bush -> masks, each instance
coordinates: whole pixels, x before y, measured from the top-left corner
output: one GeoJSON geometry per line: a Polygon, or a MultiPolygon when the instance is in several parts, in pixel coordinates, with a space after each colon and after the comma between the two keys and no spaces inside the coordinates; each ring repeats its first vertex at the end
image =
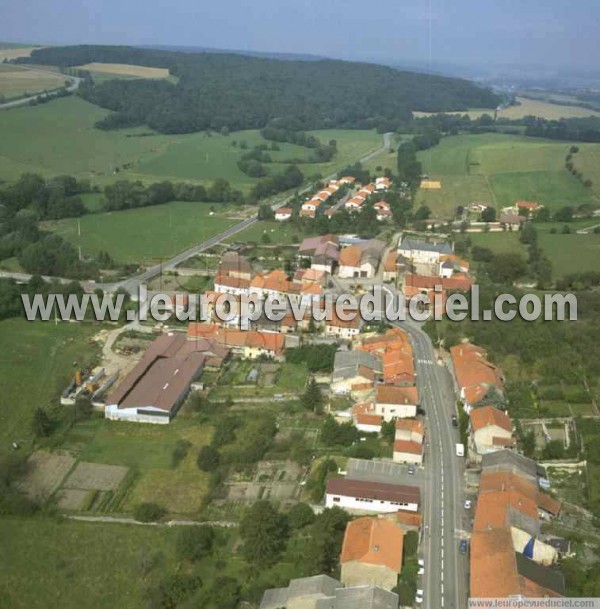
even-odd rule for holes
{"type": "Polygon", "coordinates": [[[156,522],[163,518],[166,513],[165,509],[157,504],[149,502],[145,502],[137,506],[134,512],[134,518],[141,522],[156,522]]]}
{"type": "Polygon", "coordinates": [[[200,469],[205,472],[211,472],[216,470],[220,463],[220,455],[217,449],[212,446],[205,446],[200,449],[197,460],[197,464],[200,469]]]}
{"type": "Polygon", "coordinates": [[[300,529],[313,523],[316,517],[310,506],[304,503],[297,503],[292,507],[287,515],[289,525],[293,529],[300,529]]]}
{"type": "Polygon", "coordinates": [[[207,526],[192,526],[188,527],[183,527],[179,530],[176,542],[176,550],[178,558],[182,560],[195,561],[199,561],[211,552],[213,546],[215,535],[214,530],[207,526]]]}

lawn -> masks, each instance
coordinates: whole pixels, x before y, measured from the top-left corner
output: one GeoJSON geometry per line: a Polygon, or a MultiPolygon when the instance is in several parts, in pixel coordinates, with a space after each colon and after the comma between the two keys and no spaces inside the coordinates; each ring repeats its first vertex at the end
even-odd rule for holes
{"type": "Polygon", "coordinates": [[[4,519],[0,520],[0,537],[3,541],[0,556],[0,569],[2,573],[0,592],[3,607],[35,609],[45,609],[52,606],[70,609],[83,607],[137,609],[145,606],[144,587],[158,582],[164,574],[175,569],[175,538],[177,531],[165,528],[87,523],[54,519],[4,519]],[[162,557],[153,572],[146,575],[141,568],[144,558],[162,557]]]}
{"type": "Polygon", "coordinates": [[[59,395],[73,376],[73,362],[81,365],[90,363],[98,353],[97,345],[89,340],[98,330],[98,326],[73,323],[28,322],[24,319],[8,319],[0,322],[0,342],[4,347],[0,353],[0,383],[2,390],[0,394],[0,453],[9,450],[12,442],[17,440],[27,444],[32,440],[30,425],[33,410],[39,406],[57,405],[59,395]]]}
{"type": "Polygon", "coordinates": [[[578,144],[579,152],[573,155],[572,161],[576,169],[582,173],[584,179],[588,179],[592,180],[592,192],[598,197],[600,197],[600,147],[596,144],[578,144]]]}
{"type": "Polygon", "coordinates": [[[65,79],[61,74],[56,74],[34,70],[26,69],[18,66],[5,64],[0,64],[0,98],[10,99],[28,94],[33,94],[47,90],[51,90],[59,88],[64,85],[65,79]]]}
{"type": "Polygon", "coordinates": [[[289,222],[267,221],[259,221],[230,238],[229,241],[260,244],[265,242],[273,244],[299,244],[304,237],[298,229],[289,222]]]}
{"type": "MultiPolygon", "coordinates": [[[[160,135],[145,127],[102,132],[94,127],[95,122],[105,117],[109,112],[74,96],[34,107],[22,107],[0,114],[0,179],[15,180],[22,172],[36,172],[48,176],[67,174],[91,179],[93,183],[101,186],[119,178],[138,179],[148,182],[164,179],[192,181],[209,184],[216,178],[228,179],[236,188],[248,191],[256,181],[242,173],[237,166],[237,162],[246,149],[241,148],[242,142],[249,149],[258,144],[272,145],[257,130],[237,132],[227,135],[200,133],[173,135],[160,135]]],[[[334,138],[338,144],[338,153],[332,162],[319,164],[301,164],[302,171],[308,176],[318,173],[325,175],[334,172],[380,146],[382,139],[375,131],[341,130],[326,130],[314,132],[324,144],[334,138]]],[[[270,172],[279,172],[287,165],[283,163],[295,159],[306,160],[312,152],[306,148],[285,143],[279,144],[280,150],[270,153],[274,162],[267,167],[270,172]]]]}
{"type": "Polygon", "coordinates": [[[496,254],[516,252],[520,253],[526,257],[526,247],[519,241],[520,234],[517,232],[506,232],[482,233],[469,233],[468,235],[473,245],[487,248],[491,250],[496,254]]]}
{"type": "MultiPolygon", "coordinates": [[[[598,202],[592,190],[587,188],[564,168],[565,159],[570,147],[570,143],[492,133],[475,135],[461,135],[444,138],[438,146],[418,153],[424,171],[433,179],[442,181],[442,190],[427,191],[418,190],[417,203],[428,205],[438,217],[448,217],[459,204],[465,206],[473,203],[483,203],[500,207],[512,205],[518,200],[534,200],[555,209],[562,206],[598,202]]],[[[590,158],[587,164],[590,177],[595,176],[594,161],[600,146],[590,143],[581,158],[590,158]]]]}
{"type": "Polygon", "coordinates": [[[600,234],[576,234],[574,228],[571,234],[560,234],[561,226],[555,226],[558,230],[557,234],[551,234],[549,225],[544,225],[538,229],[538,239],[541,247],[552,263],[554,276],[559,277],[573,273],[589,271],[598,271],[600,267],[600,234]]]}
{"type": "Polygon", "coordinates": [[[202,242],[236,223],[236,219],[227,218],[224,205],[215,204],[215,216],[209,216],[212,205],[207,203],[172,202],[164,205],[88,215],[77,219],[67,219],[46,223],[46,227],[59,234],[76,245],[81,245],[83,254],[95,254],[102,250],[107,251],[118,263],[156,263],[162,258],[167,259],[193,245],[202,242]],[[77,235],[79,223],[81,228],[81,236],[77,235]]]}

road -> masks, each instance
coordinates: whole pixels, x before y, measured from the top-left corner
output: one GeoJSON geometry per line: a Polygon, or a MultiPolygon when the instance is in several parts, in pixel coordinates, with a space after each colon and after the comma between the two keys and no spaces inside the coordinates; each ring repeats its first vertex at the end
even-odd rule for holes
{"type": "MultiPolygon", "coordinates": [[[[56,91],[51,91],[47,93],[41,92],[34,95],[10,101],[0,104],[0,110],[6,110],[25,105],[41,96],[46,96],[51,97],[56,95],[56,91]]],[[[65,80],[69,80],[71,84],[67,86],[66,90],[71,93],[75,92],[78,89],[82,79],[78,77],[63,75],[65,80]]],[[[45,74],[51,74],[56,77],[56,72],[45,71],[37,68],[31,68],[19,63],[19,67],[30,71],[45,74]]]]}
{"type": "Polygon", "coordinates": [[[455,445],[459,440],[458,432],[452,425],[451,418],[455,411],[455,395],[450,374],[444,366],[438,364],[434,348],[427,334],[414,322],[396,322],[397,326],[407,331],[412,338],[417,376],[417,380],[422,406],[426,414],[428,449],[425,466],[429,471],[424,500],[424,521],[427,527],[422,544],[425,563],[425,574],[422,587],[425,592],[424,607],[431,609],[464,609],[467,605],[467,559],[458,552],[459,539],[464,533],[462,527],[468,523],[468,515],[464,510],[463,478],[464,470],[464,461],[455,455],[455,445]]]}

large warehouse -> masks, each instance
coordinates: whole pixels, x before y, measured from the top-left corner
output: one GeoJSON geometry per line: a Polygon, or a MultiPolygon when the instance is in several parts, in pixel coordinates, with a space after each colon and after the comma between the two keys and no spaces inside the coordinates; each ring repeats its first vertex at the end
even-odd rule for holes
{"type": "Polygon", "coordinates": [[[207,360],[216,357],[224,360],[230,351],[210,340],[188,341],[184,334],[164,334],[155,340],[147,350],[140,361],[106,400],[105,417],[109,419],[160,424],[168,424],[175,415],[188,394],[192,382],[199,377],[207,360]]]}

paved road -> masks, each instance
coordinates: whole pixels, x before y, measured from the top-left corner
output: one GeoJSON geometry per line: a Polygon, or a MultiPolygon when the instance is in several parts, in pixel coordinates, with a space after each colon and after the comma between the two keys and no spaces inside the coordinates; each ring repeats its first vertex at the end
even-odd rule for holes
{"type": "Polygon", "coordinates": [[[426,467],[429,471],[424,500],[425,522],[428,528],[425,533],[422,546],[425,559],[426,570],[422,587],[425,592],[424,607],[431,609],[464,609],[467,605],[467,559],[458,552],[459,540],[468,521],[468,514],[464,512],[463,477],[463,460],[455,455],[455,445],[459,439],[457,430],[452,426],[451,418],[455,411],[455,396],[450,375],[446,368],[437,363],[434,348],[427,334],[413,322],[396,322],[398,326],[406,330],[412,338],[416,363],[417,381],[422,405],[426,414],[429,449],[426,455],[426,467]]]}
{"type": "MultiPolygon", "coordinates": [[[[6,110],[25,105],[41,96],[52,97],[56,95],[56,91],[51,91],[47,93],[41,92],[31,96],[10,101],[0,104],[0,110],[6,110]]],[[[64,79],[70,81],[70,85],[67,86],[67,91],[72,93],[78,89],[82,79],[78,77],[63,75],[64,79]]],[[[57,75],[56,72],[47,71],[36,68],[30,68],[20,63],[18,67],[34,72],[46,75],[47,74],[57,75]]]]}

